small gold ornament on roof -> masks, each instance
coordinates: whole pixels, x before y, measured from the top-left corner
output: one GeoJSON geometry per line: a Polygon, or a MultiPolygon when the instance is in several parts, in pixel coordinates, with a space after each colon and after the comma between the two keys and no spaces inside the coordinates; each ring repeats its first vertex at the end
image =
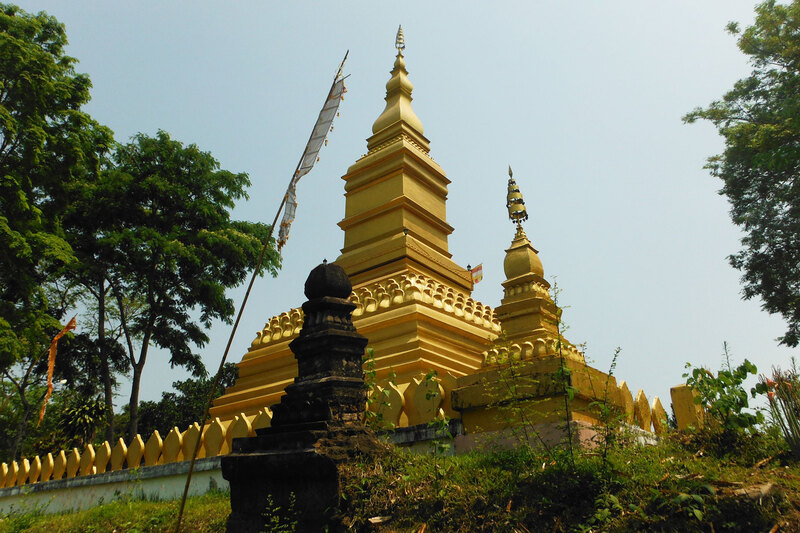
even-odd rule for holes
{"type": "Polygon", "coordinates": [[[404,35],[403,34],[402,27],[403,26],[399,25],[396,37],[396,42],[395,46],[400,53],[405,49],[404,35]]]}
{"type": "Polygon", "coordinates": [[[509,175],[507,199],[507,205],[509,217],[511,221],[516,223],[519,228],[522,222],[528,219],[528,215],[525,206],[524,200],[518,186],[513,178],[513,172],[509,164],[509,175]]]}

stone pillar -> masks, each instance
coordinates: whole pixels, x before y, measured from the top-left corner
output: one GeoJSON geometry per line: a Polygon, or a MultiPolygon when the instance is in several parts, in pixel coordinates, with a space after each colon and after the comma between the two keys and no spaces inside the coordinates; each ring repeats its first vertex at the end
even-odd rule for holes
{"type": "Polygon", "coordinates": [[[228,532],[261,532],[265,525],[265,514],[277,508],[292,514],[297,520],[297,531],[321,531],[327,525],[334,525],[340,494],[338,464],[358,454],[374,452],[380,448],[372,433],[364,428],[362,421],[366,398],[361,360],[368,340],[356,332],[350,316],[355,306],[348,299],[351,293],[351,284],[343,269],[335,264],[324,263],[312,270],[305,284],[304,323],[300,335],[289,345],[298,363],[298,377],[288,387],[279,404],[272,406],[273,416],[271,427],[258,429],[255,437],[234,439],[232,453],[222,458],[222,471],[231,488],[231,513],[227,525],[228,532]]]}

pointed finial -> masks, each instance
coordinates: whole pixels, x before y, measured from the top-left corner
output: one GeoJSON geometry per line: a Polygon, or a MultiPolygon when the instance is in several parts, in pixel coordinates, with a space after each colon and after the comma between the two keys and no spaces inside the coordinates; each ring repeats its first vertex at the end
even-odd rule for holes
{"type": "Polygon", "coordinates": [[[509,217],[515,223],[520,230],[522,221],[527,220],[528,216],[522,194],[513,177],[513,173],[509,164],[509,175],[507,199],[507,205],[509,217]]]}
{"type": "MultiPolygon", "coordinates": [[[[374,123],[372,129],[373,134],[377,134],[388,127],[399,126],[399,122],[403,122],[421,136],[424,132],[423,125],[414,112],[411,105],[413,85],[409,79],[402,51],[405,47],[403,32],[401,25],[397,31],[396,43],[397,53],[391,73],[391,77],[386,85],[386,106],[384,110],[374,123]]],[[[426,153],[429,149],[428,142],[424,137],[418,137],[416,141],[426,153]]],[[[371,151],[376,145],[368,142],[368,147],[371,151]]],[[[380,137],[380,143],[385,142],[387,138],[380,137]]],[[[400,134],[398,129],[396,134],[400,134]]]]}
{"type": "Polygon", "coordinates": [[[405,48],[404,37],[401,24],[398,29],[396,36],[396,41],[395,46],[400,54],[405,48]]]}

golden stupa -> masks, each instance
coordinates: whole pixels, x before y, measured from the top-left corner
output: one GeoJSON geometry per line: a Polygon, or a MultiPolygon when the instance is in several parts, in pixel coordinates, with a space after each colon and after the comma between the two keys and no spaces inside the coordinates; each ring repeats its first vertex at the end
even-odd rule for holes
{"type": "MultiPolygon", "coordinates": [[[[506,253],[504,297],[496,310],[471,298],[473,284],[470,271],[452,261],[447,239],[453,230],[445,217],[449,181],[443,169],[429,156],[430,146],[422,124],[412,107],[412,90],[403,53],[405,46],[401,29],[396,40],[397,55],[386,86],[385,108],[372,126],[372,135],[367,140],[367,153],[350,166],[344,176],[346,204],[344,218],[338,223],[344,232],[344,245],[336,262],[349,274],[353,287],[352,301],[358,305],[352,316],[357,331],[368,338],[376,387],[387,400],[377,407],[387,424],[400,427],[424,423],[439,415],[460,416],[451,406],[451,391],[474,382],[470,377],[512,355],[526,360],[553,356],[557,348],[575,364],[585,364],[581,352],[560,337],[557,324],[560,313],[552,299],[539,256],[520,225],[527,217],[523,198],[510,170],[507,203],[517,233],[506,253]]],[[[226,421],[241,413],[250,416],[278,402],[285,388],[297,374],[296,362],[288,345],[302,327],[302,311],[298,308],[268,319],[239,364],[239,380],[215,401],[210,416],[226,421]]]]}

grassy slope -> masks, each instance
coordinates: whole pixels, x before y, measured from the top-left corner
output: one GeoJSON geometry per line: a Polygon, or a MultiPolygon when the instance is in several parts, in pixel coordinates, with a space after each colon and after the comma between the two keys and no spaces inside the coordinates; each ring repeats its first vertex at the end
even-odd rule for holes
{"type": "MultiPolygon", "coordinates": [[[[0,532],[5,533],[27,532],[44,533],[160,533],[172,530],[177,517],[179,502],[173,501],[155,502],[135,500],[131,501],[119,501],[99,506],[86,511],[54,515],[14,515],[6,517],[0,522],[0,532]]],[[[230,513],[229,494],[219,492],[191,498],[187,502],[182,531],[200,533],[225,532],[225,520],[230,513]]]]}
{"type": "MultiPolygon", "coordinates": [[[[772,531],[800,531],[800,466],[786,458],[768,438],[738,444],[729,455],[714,454],[714,446],[703,440],[672,438],[656,446],[619,445],[609,450],[606,462],[599,451],[576,454],[574,468],[568,455],[562,451],[548,455],[526,450],[447,457],[422,456],[392,451],[374,461],[363,461],[345,468],[343,522],[356,531],[534,531],[772,531]],[[771,492],[760,496],[755,493],[767,483],[773,483],[771,492]],[[749,488],[754,497],[734,493],[749,488]]],[[[11,516],[0,522],[0,533],[22,531],[45,532],[160,532],[172,530],[177,510],[177,502],[130,501],[107,504],[85,512],[51,516],[11,516]]],[[[189,500],[185,530],[195,532],[224,531],[224,523],[230,509],[226,494],[213,494],[189,500]]]]}
{"type": "Polygon", "coordinates": [[[573,467],[568,454],[556,452],[549,456],[526,450],[493,454],[473,454],[452,458],[392,454],[376,462],[362,464],[347,470],[345,522],[358,527],[371,517],[385,517],[377,529],[387,531],[435,531],[715,531],[767,532],[777,525],[780,531],[800,531],[800,468],[795,462],[782,463],[784,456],[768,438],[747,441],[722,458],[714,453],[714,446],[700,439],[669,439],[656,446],[627,446],[610,449],[605,462],[601,452],[577,453],[573,467]],[[755,495],[758,486],[769,493],[755,498],[735,493],[747,489],[755,495]]]}

